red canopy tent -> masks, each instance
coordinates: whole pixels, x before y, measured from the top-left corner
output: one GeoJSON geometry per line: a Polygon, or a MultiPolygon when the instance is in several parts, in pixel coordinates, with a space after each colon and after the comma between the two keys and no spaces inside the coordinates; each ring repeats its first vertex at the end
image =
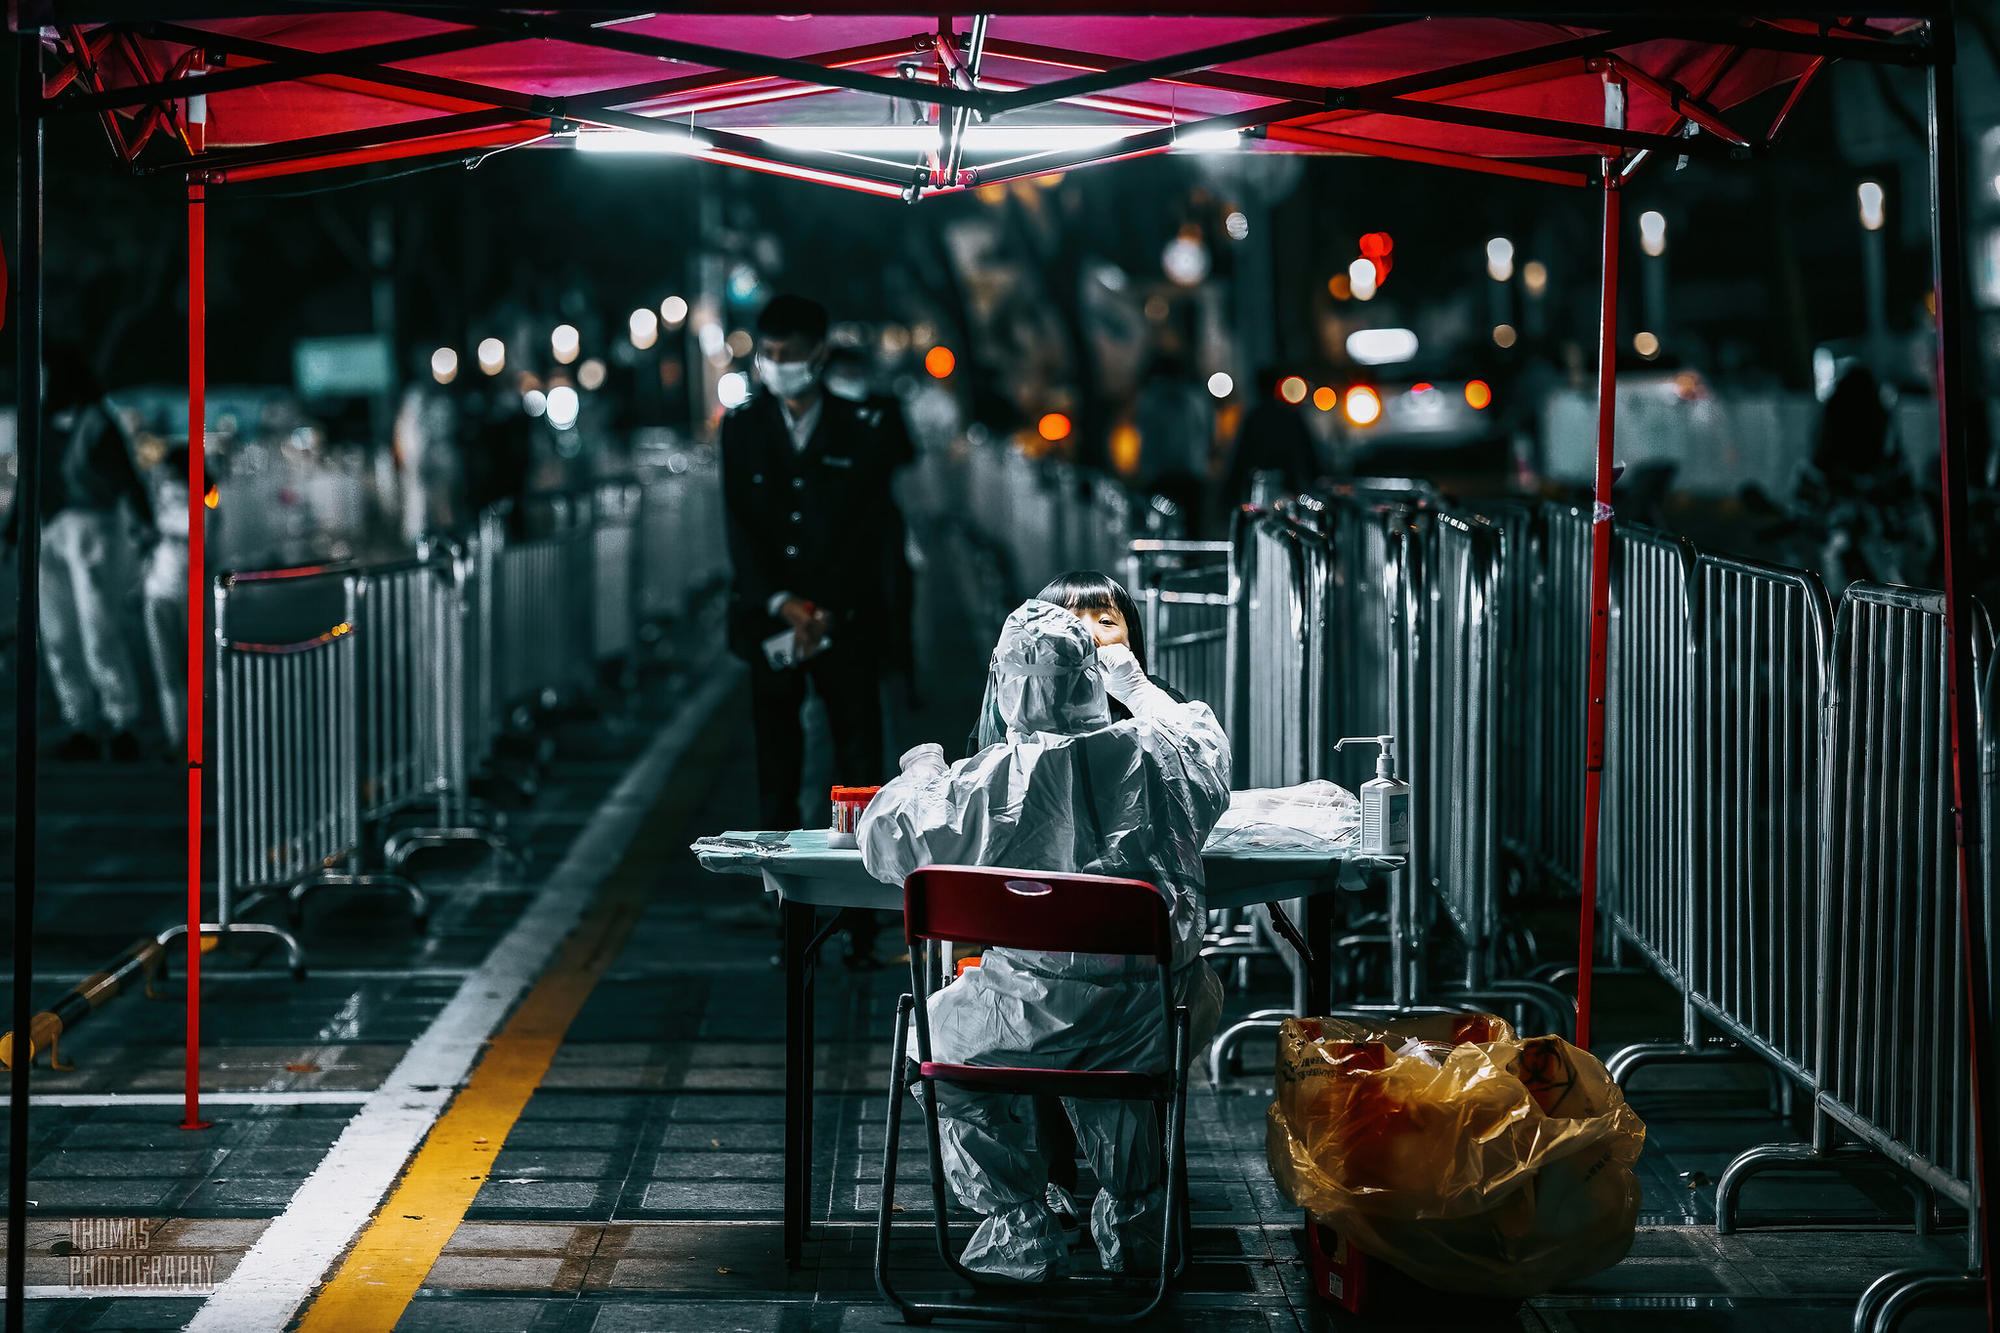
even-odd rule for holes
{"type": "MultiPolygon", "coordinates": [[[[1603,279],[1577,1040],[1589,1041],[1608,616],[1619,186],[1654,155],[1755,159],[1770,150],[1805,91],[1834,58],[1927,69],[1953,752],[1981,1199],[1987,1198],[1993,1106],[1983,904],[1977,892],[1974,709],[1963,568],[1965,513],[1962,275],[1951,8],[1933,1],[1831,18],[1809,5],[1742,8],[1699,0],[1643,11],[1546,0],[1524,19],[1479,9],[1263,0],[1256,17],[1184,0],[1166,17],[1117,0],[1095,0],[1093,14],[1061,13],[1059,0],[1031,0],[964,17],[885,15],[847,0],[780,17],[707,0],[702,13],[626,14],[546,0],[534,11],[428,4],[370,11],[190,0],[180,21],[162,21],[135,0],[12,0],[19,68],[20,234],[21,675],[18,690],[15,1031],[28,1030],[33,891],[36,509],[39,433],[41,121],[52,114],[95,114],[134,171],[186,176],[190,255],[189,437],[204,421],[203,209],[207,188],[278,175],[520,147],[645,148],[907,200],[1139,156],[1207,148],[1384,157],[1596,190],[1603,206],[1603,279]],[[1746,102],[1785,87],[1768,121],[1747,122],[1746,102]]],[[[200,898],[203,450],[190,448],[187,1127],[196,1127],[200,898]]],[[[18,1317],[27,1060],[14,1067],[8,1326],[18,1317]]]]}

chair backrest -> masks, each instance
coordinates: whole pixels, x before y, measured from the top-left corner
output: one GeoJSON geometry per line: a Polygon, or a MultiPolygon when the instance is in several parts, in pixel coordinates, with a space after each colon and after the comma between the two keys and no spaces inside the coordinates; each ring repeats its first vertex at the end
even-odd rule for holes
{"type": "Polygon", "coordinates": [[[908,943],[943,939],[957,943],[1046,951],[1146,956],[1170,966],[1175,941],[1167,902],[1153,886],[1142,881],[1083,874],[1053,874],[1030,870],[930,865],[915,870],[905,882],[905,930],[908,943]]]}

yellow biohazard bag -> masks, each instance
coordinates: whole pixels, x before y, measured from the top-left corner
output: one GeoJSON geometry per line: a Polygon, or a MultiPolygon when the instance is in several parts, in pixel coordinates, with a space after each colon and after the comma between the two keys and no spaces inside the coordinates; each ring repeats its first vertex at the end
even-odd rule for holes
{"type": "Polygon", "coordinates": [[[1435,1288],[1484,1296],[1527,1297],[1609,1266],[1625,1256],[1634,1234],[1640,1193],[1634,1167],[1644,1142],[1644,1126],[1596,1058],[1556,1036],[1520,1039],[1506,1022],[1486,1014],[1385,1021],[1379,1026],[1339,1019],[1286,1020],[1279,1038],[1276,1097],[1267,1114],[1267,1159],[1284,1195],[1367,1252],[1435,1288]]]}

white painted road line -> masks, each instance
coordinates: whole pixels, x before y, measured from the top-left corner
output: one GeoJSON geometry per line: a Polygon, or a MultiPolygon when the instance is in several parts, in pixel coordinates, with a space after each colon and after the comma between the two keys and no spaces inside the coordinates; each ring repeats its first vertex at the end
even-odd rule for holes
{"type": "Polygon", "coordinates": [[[673,768],[735,682],[741,668],[731,663],[715,671],[605,800],[518,920],[355,1116],[290,1202],[186,1327],[189,1333],[237,1333],[284,1328],[367,1222],[459,1086],[465,1081],[482,1048],[573,930],[602,880],[615,867],[673,768]]]}
{"type": "MultiPolygon", "coordinates": [[[[293,1089],[276,1091],[219,1092],[204,1091],[201,1095],[201,1105],[362,1105],[376,1094],[371,1090],[315,1089],[293,1089]]],[[[183,1106],[184,1092],[166,1093],[31,1093],[30,1107],[79,1108],[134,1106],[183,1106]]],[[[10,1098],[0,1095],[0,1109],[10,1105],[10,1098]]]]}

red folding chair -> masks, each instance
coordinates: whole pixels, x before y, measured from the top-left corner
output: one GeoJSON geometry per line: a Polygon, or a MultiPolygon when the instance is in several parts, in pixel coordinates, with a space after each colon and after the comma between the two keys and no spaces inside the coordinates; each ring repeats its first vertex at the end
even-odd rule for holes
{"type": "Polygon", "coordinates": [[[1173,1004],[1170,977],[1174,939],[1167,902],[1150,883],[1102,876],[932,865],[913,872],[905,883],[905,930],[910,949],[912,991],[901,996],[897,1009],[876,1243],[875,1275],[879,1291],[912,1324],[927,1324],[937,1315],[1007,1322],[1069,1320],[1121,1324],[1142,1321],[1155,1311],[1184,1259],[1184,1125],[1189,1037],[1189,1010],[1173,1004]],[[1164,1110],[1165,1217],[1157,1280],[1149,1301],[1127,1312],[1009,1302],[998,1306],[912,1300],[893,1289],[888,1272],[888,1248],[904,1097],[914,1088],[925,1119],[937,1245],[946,1265],[975,1288],[995,1286],[962,1266],[949,1234],[935,1087],[942,1083],[993,1091],[1094,1100],[1150,1100],[1164,1110]],[[927,965],[928,944],[941,941],[1031,950],[1146,956],[1156,960],[1164,1021],[1172,1037],[1168,1067],[1149,1070],[1050,1069],[938,1063],[932,1059],[928,1003],[939,969],[927,965]],[[908,1034],[913,1011],[918,1050],[915,1063],[906,1069],[908,1034]]]}

